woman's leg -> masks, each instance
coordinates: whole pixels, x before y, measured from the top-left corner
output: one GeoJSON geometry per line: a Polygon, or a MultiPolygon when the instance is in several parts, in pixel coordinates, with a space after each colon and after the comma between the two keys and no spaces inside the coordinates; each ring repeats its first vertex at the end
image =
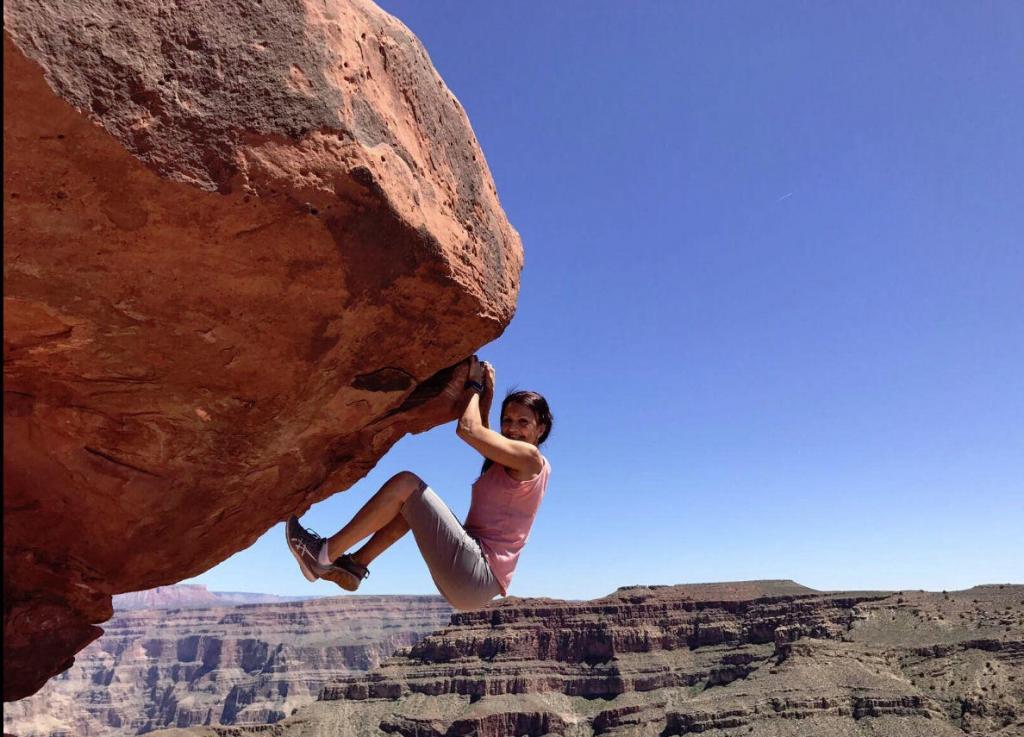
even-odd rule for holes
{"type": "MultiPolygon", "coordinates": [[[[328,539],[328,555],[331,560],[335,560],[360,540],[392,526],[396,517],[401,517],[400,510],[407,499],[423,485],[423,481],[413,472],[403,471],[390,478],[366,503],[356,514],[350,522],[328,539]]],[[[384,541],[398,530],[397,525],[371,547],[372,540],[363,548],[370,548],[369,553],[379,547],[377,554],[398,539],[405,531],[380,548],[384,541]]]]}
{"type": "Polygon", "coordinates": [[[358,550],[352,554],[352,559],[361,566],[368,567],[371,562],[410,530],[410,526],[400,512],[384,527],[379,530],[358,550]]]}

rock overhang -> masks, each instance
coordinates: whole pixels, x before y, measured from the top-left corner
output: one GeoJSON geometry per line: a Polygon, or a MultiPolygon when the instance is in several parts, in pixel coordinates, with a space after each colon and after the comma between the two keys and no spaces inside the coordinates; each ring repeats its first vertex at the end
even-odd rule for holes
{"type": "Polygon", "coordinates": [[[30,694],[100,632],[95,625],[110,616],[110,594],[174,582],[199,573],[248,545],[275,522],[360,479],[400,436],[453,420],[461,360],[500,334],[513,316],[523,255],[518,235],[508,222],[467,117],[410,31],[371,3],[191,3],[172,12],[156,1],[124,6],[100,0],[54,3],[20,0],[4,5],[5,353],[5,700],[30,694]]]}

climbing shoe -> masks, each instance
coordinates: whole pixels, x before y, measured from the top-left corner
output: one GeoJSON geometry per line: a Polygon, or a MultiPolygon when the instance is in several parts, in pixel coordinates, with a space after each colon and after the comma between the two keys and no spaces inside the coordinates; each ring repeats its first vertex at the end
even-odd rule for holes
{"type": "Polygon", "coordinates": [[[369,576],[368,568],[357,563],[350,554],[345,554],[335,560],[331,566],[321,571],[320,577],[333,582],[348,591],[356,591],[362,580],[369,576]]]}
{"type": "Polygon", "coordinates": [[[319,551],[324,542],[323,538],[315,533],[303,527],[295,516],[291,516],[286,526],[286,538],[289,549],[297,561],[304,577],[309,581],[314,581],[323,576],[324,572],[330,568],[318,562],[319,551]]]}

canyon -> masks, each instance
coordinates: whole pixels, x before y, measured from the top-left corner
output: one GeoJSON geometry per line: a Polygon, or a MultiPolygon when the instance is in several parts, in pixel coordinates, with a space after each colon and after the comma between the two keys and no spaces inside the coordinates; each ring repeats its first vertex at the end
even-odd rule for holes
{"type": "MultiPolygon", "coordinates": [[[[439,596],[344,596],[289,602],[210,606],[222,595],[199,586],[180,586],[116,598],[114,603],[128,606],[107,622],[105,634],[81,652],[73,667],[52,679],[34,696],[4,705],[4,729],[21,737],[127,737],[163,727],[214,724],[265,724],[280,720],[299,707],[313,701],[326,683],[339,676],[376,667],[397,648],[411,645],[448,623],[452,608],[439,596]],[[188,608],[134,609],[140,598],[156,603],[185,602],[188,608]]],[[[267,596],[226,594],[227,599],[267,596]]]]}
{"type": "Polygon", "coordinates": [[[988,585],[957,592],[818,592],[787,580],[622,589],[592,602],[508,598],[478,611],[454,614],[450,625],[403,649],[374,670],[335,679],[323,688],[318,700],[271,726],[194,728],[160,735],[311,737],[457,737],[638,735],[644,737],[697,734],[719,737],[863,737],[1018,737],[1024,733],[1024,585],[988,585]]]}

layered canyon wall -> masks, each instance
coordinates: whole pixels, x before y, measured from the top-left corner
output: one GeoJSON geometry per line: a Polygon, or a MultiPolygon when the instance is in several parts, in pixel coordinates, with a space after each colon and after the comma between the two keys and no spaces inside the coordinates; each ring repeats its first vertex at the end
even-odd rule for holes
{"type": "Polygon", "coordinates": [[[4,14],[4,700],[23,698],[70,664],[112,613],[110,595],[169,584],[198,574],[254,542],[270,526],[362,478],[399,438],[454,419],[467,356],[501,334],[514,312],[523,257],[519,237],[506,218],[467,116],[410,30],[367,0],[207,0],[169,5],[161,0],[10,0],[4,14]]]}
{"type": "MultiPolygon", "coordinates": [[[[1024,586],[984,586],[958,592],[817,592],[787,581],[730,584],[625,588],[604,599],[582,602],[512,598],[476,612],[454,614],[451,625],[392,657],[380,668],[326,685],[319,701],[258,734],[276,737],[450,737],[595,736],[665,737],[698,733],[705,737],[925,737],[1020,737],[1024,732],[1024,586]]],[[[246,728],[220,728],[189,733],[238,737],[256,733],[246,728]]]]}
{"type": "Polygon", "coordinates": [[[4,706],[4,730],[20,737],[128,737],[164,727],[217,724],[266,724],[276,722],[314,700],[327,682],[340,676],[373,668],[398,648],[411,645],[448,623],[453,609],[439,596],[341,596],[298,602],[117,612],[105,625],[106,633],[79,654],[73,667],[52,679],[35,695],[4,706]]]}

